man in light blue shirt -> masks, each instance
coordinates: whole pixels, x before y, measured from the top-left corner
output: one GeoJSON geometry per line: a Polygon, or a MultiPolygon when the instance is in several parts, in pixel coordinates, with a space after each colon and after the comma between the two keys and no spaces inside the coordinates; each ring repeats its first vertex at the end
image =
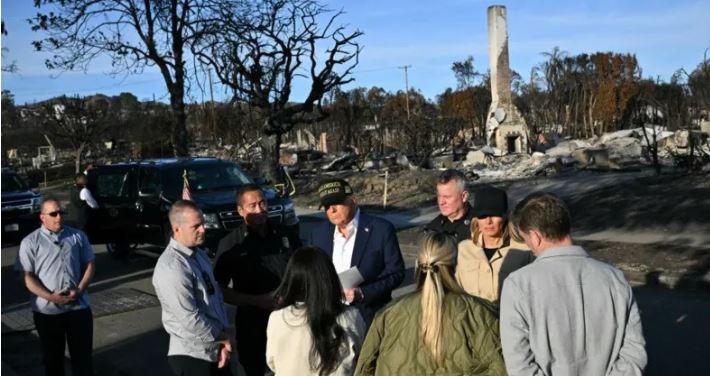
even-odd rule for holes
{"type": "Polygon", "coordinates": [[[537,193],[529,196],[519,203],[513,215],[513,222],[518,233],[537,257],[534,262],[512,273],[504,282],[501,301],[500,326],[502,348],[508,374],[512,376],[521,375],[641,375],[647,363],[647,358],[639,313],[631,288],[619,270],[605,263],[593,259],[580,247],[574,245],[570,235],[571,223],[567,207],[558,197],[547,193],[537,193]]]}
{"type": "Polygon", "coordinates": [[[85,234],[79,230],[63,225],[63,212],[58,201],[49,198],[42,203],[40,215],[41,227],[28,235],[21,242],[16,267],[23,275],[25,285],[32,294],[31,301],[35,325],[42,346],[45,375],[64,375],[64,358],[65,342],[68,346],[74,375],[92,375],[92,353],[93,321],[87,289],[95,271],[94,252],[85,234]]]}
{"type": "Polygon", "coordinates": [[[168,362],[173,372],[180,376],[205,376],[230,375],[229,360],[232,350],[233,334],[230,328],[220,288],[214,277],[211,264],[205,252],[198,247],[204,242],[205,232],[201,210],[191,201],[179,200],[172,205],[169,215],[173,236],[156,265],[152,281],[161,304],[163,326],[170,336],[168,355],[168,362]]]}

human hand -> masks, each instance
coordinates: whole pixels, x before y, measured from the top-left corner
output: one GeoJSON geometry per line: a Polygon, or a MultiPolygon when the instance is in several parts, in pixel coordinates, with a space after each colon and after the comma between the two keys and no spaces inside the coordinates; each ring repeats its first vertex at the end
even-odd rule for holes
{"type": "Polygon", "coordinates": [[[347,303],[350,304],[362,298],[362,291],[358,288],[352,288],[350,289],[345,289],[344,292],[344,297],[347,303]]]}
{"type": "Polygon", "coordinates": [[[58,305],[64,305],[68,304],[76,298],[75,296],[72,296],[70,290],[59,290],[61,291],[56,291],[51,294],[48,300],[53,303],[57,304],[58,305]]]}
{"type": "Polygon", "coordinates": [[[78,289],[74,288],[68,290],[68,295],[66,296],[70,297],[71,301],[73,301],[79,298],[81,294],[81,293],[78,289]]]}
{"type": "Polygon", "coordinates": [[[228,339],[223,340],[219,341],[218,367],[219,368],[224,368],[228,364],[231,357],[232,347],[231,339],[228,339]]]}

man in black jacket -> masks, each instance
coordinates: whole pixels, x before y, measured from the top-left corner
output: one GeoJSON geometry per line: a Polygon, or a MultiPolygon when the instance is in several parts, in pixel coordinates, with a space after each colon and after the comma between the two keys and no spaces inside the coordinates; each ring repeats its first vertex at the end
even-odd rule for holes
{"type": "Polygon", "coordinates": [[[437,183],[437,201],[440,213],[437,217],[425,226],[424,230],[448,234],[454,237],[457,243],[463,240],[470,239],[471,235],[471,222],[473,215],[469,201],[470,194],[466,185],[466,180],[464,175],[461,171],[453,169],[448,169],[441,174],[437,183]]]}
{"type": "Polygon", "coordinates": [[[297,234],[283,227],[271,224],[268,220],[267,204],[260,187],[253,185],[243,187],[237,193],[237,211],[245,222],[221,240],[218,247],[218,257],[215,267],[215,278],[222,288],[226,302],[238,306],[235,321],[237,348],[239,359],[247,374],[263,376],[266,370],[266,332],[269,316],[274,307],[274,302],[271,294],[279,285],[284,274],[290,256],[300,244],[297,234]]]}

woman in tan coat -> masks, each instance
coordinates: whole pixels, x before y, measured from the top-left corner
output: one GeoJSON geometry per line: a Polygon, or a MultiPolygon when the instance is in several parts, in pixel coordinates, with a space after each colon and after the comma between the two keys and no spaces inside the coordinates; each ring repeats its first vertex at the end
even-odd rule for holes
{"type": "Polygon", "coordinates": [[[456,271],[456,280],[467,293],[492,301],[498,301],[504,279],[512,272],[528,264],[534,260],[534,256],[525,245],[516,242],[510,237],[507,215],[507,195],[505,191],[494,187],[486,186],[475,192],[471,228],[472,238],[459,243],[456,271]]]}
{"type": "Polygon", "coordinates": [[[293,254],[289,262],[282,282],[275,295],[281,309],[271,312],[267,328],[267,347],[266,352],[267,364],[276,376],[289,375],[337,375],[348,376],[353,374],[357,359],[365,334],[365,324],[357,310],[344,304],[342,289],[338,276],[330,259],[323,250],[313,247],[302,247],[293,254]]]}

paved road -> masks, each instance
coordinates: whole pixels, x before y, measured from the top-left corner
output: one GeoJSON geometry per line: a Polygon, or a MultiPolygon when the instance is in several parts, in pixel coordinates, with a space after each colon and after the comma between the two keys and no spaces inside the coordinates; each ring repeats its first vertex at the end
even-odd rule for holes
{"type": "MultiPolygon", "coordinates": [[[[707,340],[710,336],[710,321],[707,314],[710,310],[710,295],[703,292],[677,291],[646,287],[638,287],[634,289],[642,312],[642,318],[648,344],[649,360],[648,375],[679,375],[710,374],[710,364],[707,360],[707,340]]],[[[153,376],[170,375],[165,359],[168,337],[161,328],[159,307],[153,306],[95,318],[94,344],[97,375],[143,375],[148,372],[153,376]]],[[[91,290],[94,301],[107,292],[129,289],[153,295],[150,279],[159,248],[141,248],[140,253],[126,260],[115,260],[107,255],[103,246],[99,245],[97,249],[97,274],[91,290]]],[[[38,342],[33,332],[8,333],[3,322],[2,347],[3,373],[12,368],[16,374],[31,376],[42,374],[38,342]]],[[[2,248],[2,314],[25,307],[28,295],[12,271],[17,251],[17,246],[2,248]]],[[[310,217],[303,220],[303,231],[307,231],[316,218],[310,217]]],[[[407,285],[398,290],[397,295],[411,290],[413,286],[407,285]]],[[[405,257],[409,269],[413,263],[412,257],[405,257]]],[[[413,249],[414,245],[403,245],[405,249],[413,249]]]]}

